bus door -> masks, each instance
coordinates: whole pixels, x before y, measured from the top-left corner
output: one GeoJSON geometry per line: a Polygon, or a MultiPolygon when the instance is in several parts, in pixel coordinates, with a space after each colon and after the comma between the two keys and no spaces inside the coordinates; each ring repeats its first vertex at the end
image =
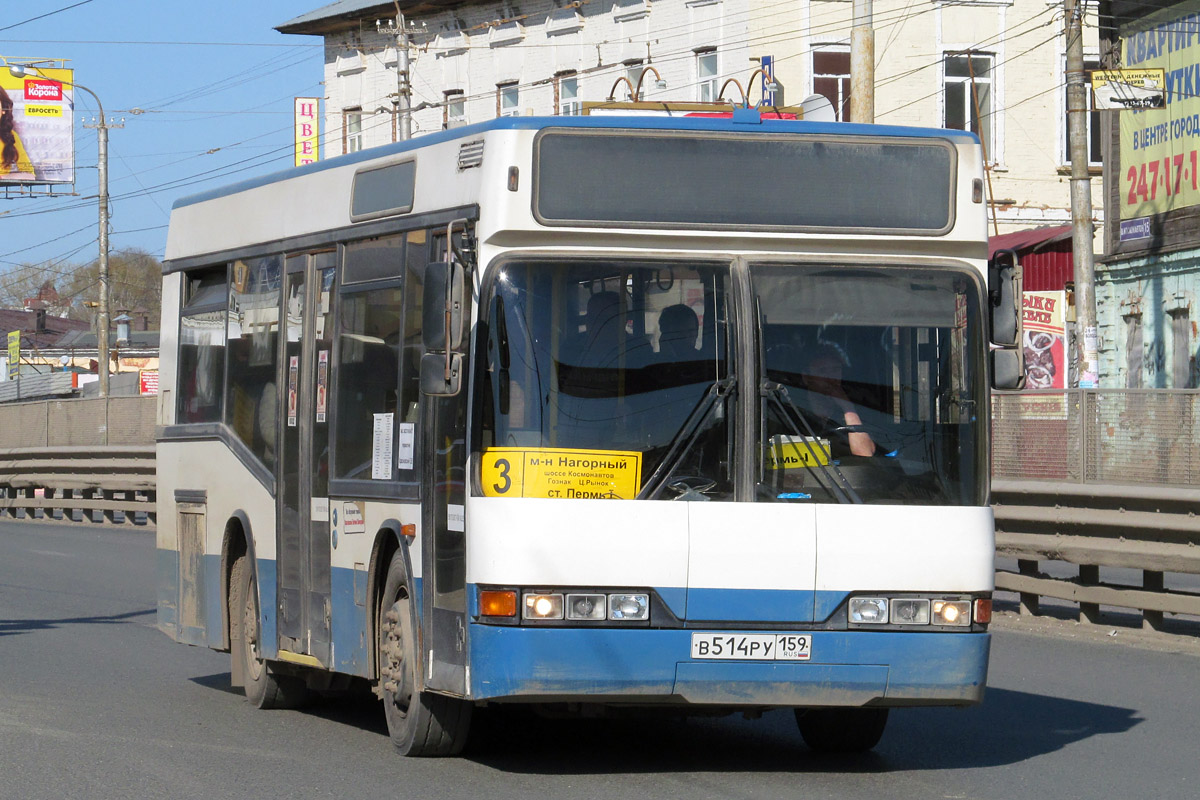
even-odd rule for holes
{"type": "MultiPolygon", "coordinates": [[[[422,505],[422,526],[427,533],[423,547],[425,642],[429,665],[425,688],[461,696],[466,695],[466,550],[465,519],[468,381],[464,379],[461,392],[451,397],[424,396],[425,468],[422,482],[429,490],[422,505]]],[[[446,236],[433,236],[433,260],[448,260],[446,236]]],[[[463,318],[470,319],[471,292],[465,291],[463,318]]],[[[459,244],[460,234],[455,231],[455,243],[459,244]]]]}
{"type": "Polygon", "coordinates": [[[280,415],[282,449],[279,458],[278,594],[278,626],[281,650],[313,656],[325,666],[330,666],[330,543],[328,499],[329,449],[329,401],[332,330],[332,303],[337,253],[326,252],[288,257],[284,299],[283,403],[280,415]]]}

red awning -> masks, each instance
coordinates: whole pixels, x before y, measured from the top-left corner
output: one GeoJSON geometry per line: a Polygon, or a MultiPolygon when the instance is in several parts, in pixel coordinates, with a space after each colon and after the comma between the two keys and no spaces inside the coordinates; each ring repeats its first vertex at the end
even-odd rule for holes
{"type": "Polygon", "coordinates": [[[989,250],[992,255],[998,250],[1003,249],[1015,250],[1021,253],[1035,252],[1045,246],[1071,239],[1073,229],[1071,225],[1062,226],[1047,226],[1014,232],[992,237],[989,242],[989,250]]]}

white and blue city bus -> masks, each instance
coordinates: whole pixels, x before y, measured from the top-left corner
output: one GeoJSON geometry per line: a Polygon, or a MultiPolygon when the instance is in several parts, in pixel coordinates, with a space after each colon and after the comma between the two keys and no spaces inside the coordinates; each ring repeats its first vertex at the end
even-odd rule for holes
{"type": "Polygon", "coordinates": [[[382,699],[394,747],[409,756],[458,753],[478,705],[514,702],[563,711],[657,706],[706,713],[794,708],[803,739],[818,750],[867,750],[880,739],[890,707],[979,703],[987,678],[994,539],[989,499],[989,371],[1010,386],[1020,375],[1014,269],[988,268],[981,146],[967,132],[768,120],[741,109],[731,119],[650,117],[506,118],[337,158],[182,199],[173,206],[165,266],[158,470],[158,626],[178,641],[232,652],[232,679],[257,707],[297,706],[309,692],[368,682],[382,699]]]}

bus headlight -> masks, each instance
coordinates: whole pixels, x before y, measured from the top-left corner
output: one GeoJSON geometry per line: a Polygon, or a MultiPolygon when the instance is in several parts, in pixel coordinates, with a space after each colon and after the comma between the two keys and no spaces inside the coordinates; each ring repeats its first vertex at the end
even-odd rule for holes
{"type": "Polygon", "coordinates": [[[868,624],[886,624],[888,620],[888,600],[884,598],[855,597],[850,600],[849,609],[849,621],[853,623],[868,624]]]}
{"type": "Polygon", "coordinates": [[[540,620],[563,620],[563,595],[556,593],[539,594],[527,593],[524,597],[524,611],[523,615],[525,619],[540,620]]]}
{"type": "Polygon", "coordinates": [[[933,600],[932,607],[933,623],[937,625],[954,626],[969,626],[971,623],[970,616],[971,601],[967,600],[933,600]]]}
{"type": "Polygon", "coordinates": [[[566,619],[571,620],[597,621],[606,619],[606,598],[604,594],[566,594],[566,619]]]}
{"type": "Polygon", "coordinates": [[[611,594],[607,596],[608,604],[608,620],[649,620],[649,598],[647,594],[638,593],[636,594],[611,594]]]}
{"type": "Polygon", "coordinates": [[[892,623],[900,625],[925,625],[930,623],[930,603],[928,599],[899,598],[892,599],[890,613],[892,623]]]}

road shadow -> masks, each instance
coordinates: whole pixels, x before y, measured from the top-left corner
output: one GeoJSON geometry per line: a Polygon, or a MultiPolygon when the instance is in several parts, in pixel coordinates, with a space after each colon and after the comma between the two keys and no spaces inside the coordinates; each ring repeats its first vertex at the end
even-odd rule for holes
{"type": "Polygon", "coordinates": [[[155,608],[141,610],[112,615],[51,619],[36,619],[0,620],[0,637],[44,630],[52,630],[68,625],[99,624],[125,624],[135,618],[156,614],[155,608]]]}
{"type": "Polygon", "coordinates": [[[227,694],[242,695],[243,691],[241,687],[233,687],[231,683],[231,676],[229,672],[221,672],[203,676],[195,676],[189,679],[193,683],[206,688],[216,690],[227,694]]]}
{"type": "MultiPolygon", "coordinates": [[[[534,775],[587,775],[691,772],[877,773],[996,767],[1016,764],[1096,736],[1125,733],[1143,721],[1133,709],[1004,689],[992,688],[980,706],[966,709],[940,708],[893,709],[882,741],[872,753],[835,756],[814,753],[804,746],[790,710],[770,711],[757,720],[740,716],[680,718],[633,712],[619,719],[546,718],[523,707],[496,705],[476,710],[465,758],[500,772],[534,775]]],[[[316,695],[303,713],[379,735],[381,752],[390,752],[381,702],[366,691],[316,695]]],[[[225,693],[241,694],[230,686],[228,672],[192,678],[193,683],[225,693]]]]}
{"type": "Polygon", "coordinates": [[[833,757],[812,752],[803,745],[790,710],[773,711],[754,721],[740,717],[676,719],[649,718],[613,720],[548,720],[513,709],[485,709],[482,725],[473,730],[467,758],[504,772],[552,775],[684,772],[841,772],[884,773],[894,771],[964,769],[1010,765],[1049,753],[1094,736],[1124,733],[1142,721],[1132,709],[1002,689],[989,689],[983,705],[968,709],[934,708],[893,709],[882,741],[872,753],[833,757]]]}

